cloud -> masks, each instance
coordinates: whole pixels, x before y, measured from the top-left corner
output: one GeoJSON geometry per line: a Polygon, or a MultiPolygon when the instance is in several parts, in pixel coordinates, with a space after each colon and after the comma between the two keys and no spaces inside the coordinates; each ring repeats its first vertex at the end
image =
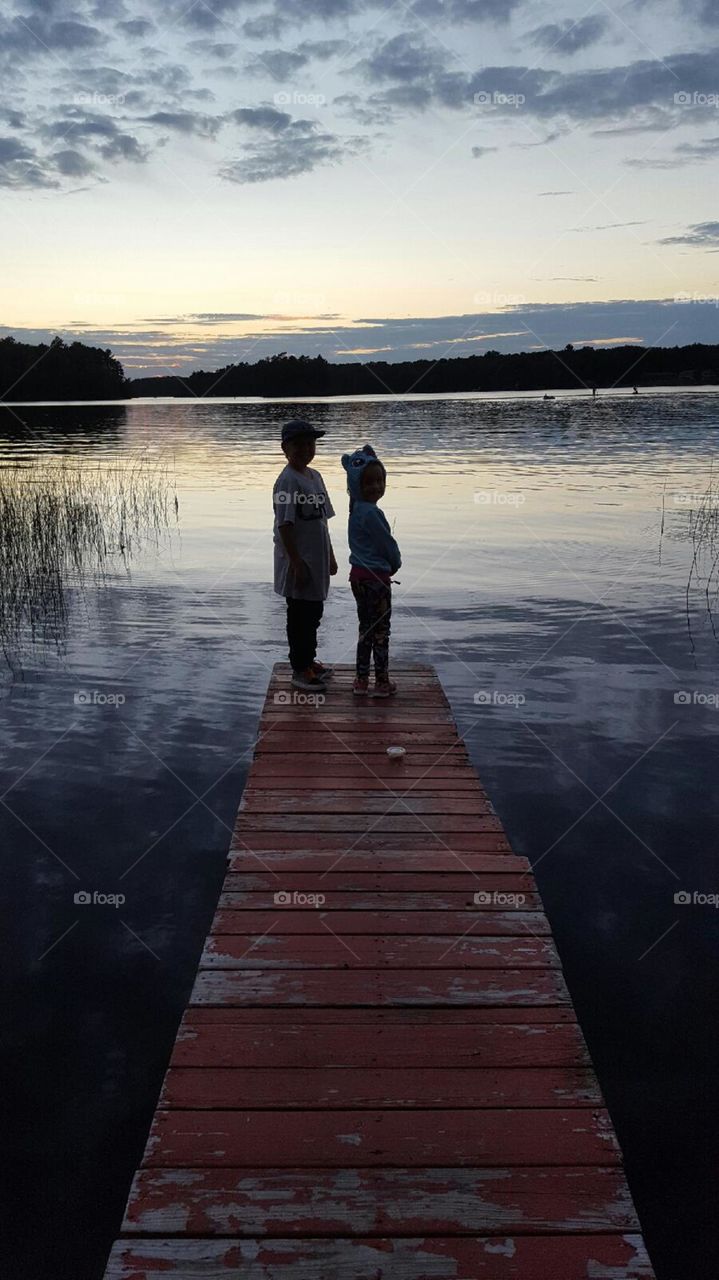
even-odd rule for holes
{"type": "Polygon", "coordinates": [[[658,243],[666,245],[682,244],[700,248],[719,249],[719,222],[711,221],[692,225],[685,233],[660,239],[658,243]]]}
{"type": "MultiPolygon", "coordinates": [[[[715,343],[717,310],[712,300],[688,302],[689,294],[661,300],[615,300],[550,304],[528,303],[506,308],[501,313],[470,311],[455,315],[395,318],[378,316],[348,319],[309,317],[310,323],[288,324],[285,317],[262,316],[233,324],[233,313],[210,313],[205,335],[183,332],[189,317],[159,317],[142,324],[117,328],[86,326],[58,330],[63,337],[81,336],[84,341],[111,349],[133,374],[216,369],[243,359],[252,361],[283,351],[343,361],[355,358],[354,353],[379,353],[391,361],[473,354],[495,349],[504,352],[563,348],[567,343],[603,346],[628,341],[670,346],[699,342],[715,343]]],[[[6,329],[22,341],[47,341],[47,332],[6,329]]]]}
{"type": "Polygon", "coordinates": [[[232,120],[264,136],[245,147],[243,156],[229,162],[220,169],[220,176],[228,181],[240,184],[254,184],[282,178],[294,177],[310,172],[321,165],[337,163],[362,149],[366,145],[363,139],[356,137],[342,138],[335,134],[321,129],[315,122],[305,119],[294,119],[287,113],[266,106],[254,109],[240,109],[232,113],[232,120]]]}
{"type": "Polygon", "coordinates": [[[6,53],[40,57],[60,51],[75,51],[79,49],[91,49],[102,43],[104,36],[100,29],[89,24],[73,20],[43,22],[37,16],[15,16],[11,21],[4,21],[0,27],[0,43],[6,53]]]}
{"type": "Polygon", "coordinates": [[[280,83],[285,81],[310,61],[309,57],[302,52],[279,49],[267,49],[256,55],[254,59],[245,65],[245,69],[248,74],[255,76],[267,76],[280,83]]]}
{"type": "Polygon", "coordinates": [[[355,69],[371,82],[383,82],[390,81],[407,82],[426,79],[444,70],[448,55],[446,51],[414,35],[402,33],[379,44],[371,55],[357,64],[355,69]]]}
{"type": "Polygon", "coordinates": [[[567,18],[559,22],[540,26],[529,34],[533,43],[548,52],[553,51],[568,55],[572,55],[592,46],[601,40],[607,31],[609,24],[607,16],[602,14],[590,14],[576,21],[567,18]]]}
{"type": "Polygon", "coordinates": [[[131,38],[136,39],[140,39],[145,37],[155,30],[154,23],[148,19],[142,18],[136,18],[134,19],[118,22],[118,29],[131,38]]]}
{"type": "Polygon", "coordinates": [[[76,178],[86,176],[94,172],[94,167],[90,161],[76,150],[68,149],[52,154],[51,158],[58,170],[63,176],[76,178]]]}
{"type": "Polygon", "coordinates": [[[144,123],[155,124],[186,135],[194,135],[207,138],[215,138],[222,124],[222,119],[188,111],[158,111],[142,118],[144,123]]]}

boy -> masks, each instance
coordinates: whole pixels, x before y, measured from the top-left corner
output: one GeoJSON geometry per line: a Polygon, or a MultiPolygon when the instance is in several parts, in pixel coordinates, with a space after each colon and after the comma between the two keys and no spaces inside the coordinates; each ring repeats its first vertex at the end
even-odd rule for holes
{"type": "Polygon", "coordinates": [[[337,566],[328,531],[328,519],[335,515],[320,473],[309,466],[315,455],[315,441],[326,433],[313,428],[306,420],[295,419],[283,425],[281,443],[288,464],[276,480],[273,491],[274,521],[274,591],[287,600],[287,631],[293,687],[310,691],[323,691],[332,670],[316,661],[317,631],[323,612],[323,603],[328,594],[330,576],[337,573],[337,566]]]}

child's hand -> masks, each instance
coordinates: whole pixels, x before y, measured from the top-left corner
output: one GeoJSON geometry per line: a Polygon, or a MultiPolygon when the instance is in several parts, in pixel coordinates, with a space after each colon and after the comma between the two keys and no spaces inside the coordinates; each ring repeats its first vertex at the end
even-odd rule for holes
{"type": "Polygon", "coordinates": [[[338,565],[335,556],[332,551],[330,555],[330,560],[329,571],[331,576],[337,575],[338,570],[338,565]]]}

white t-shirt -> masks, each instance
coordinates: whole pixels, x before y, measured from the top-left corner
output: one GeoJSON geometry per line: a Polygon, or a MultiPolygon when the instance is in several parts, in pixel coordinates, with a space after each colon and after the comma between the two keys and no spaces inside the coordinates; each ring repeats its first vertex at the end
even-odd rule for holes
{"type": "Polygon", "coordinates": [[[274,589],[277,594],[296,599],[323,601],[328,597],[330,579],[330,542],[327,521],[335,515],[320,472],[308,467],[304,472],[299,472],[288,464],[279,475],[273,487],[274,525],[274,589]],[[280,524],[294,524],[295,542],[298,553],[309,569],[309,578],[301,587],[296,583],[288,557],[278,531],[280,524]]]}

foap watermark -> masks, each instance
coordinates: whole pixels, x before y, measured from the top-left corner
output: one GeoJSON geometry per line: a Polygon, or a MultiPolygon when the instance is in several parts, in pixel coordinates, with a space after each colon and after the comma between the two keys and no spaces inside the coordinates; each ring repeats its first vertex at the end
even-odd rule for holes
{"type": "Polygon", "coordinates": [[[474,491],[473,500],[476,505],[508,507],[517,507],[523,505],[526,500],[526,495],[520,491],[512,491],[492,489],[474,491]]]}
{"type": "Polygon", "coordinates": [[[77,905],[88,905],[111,906],[118,908],[124,904],[126,900],[125,895],[120,893],[103,893],[96,890],[92,892],[82,890],[74,893],[74,903],[77,905]]]}
{"type": "Polygon", "coordinates": [[[275,503],[280,506],[287,505],[296,505],[313,507],[319,509],[323,508],[325,504],[325,498],[324,494],[306,493],[299,491],[285,492],[287,491],[279,491],[274,498],[275,503]]]}
{"type": "Polygon", "coordinates": [[[685,492],[676,492],[673,496],[673,501],[676,506],[688,507],[693,510],[703,507],[709,509],[719,506],[719,493],[697,492],[683,491],[685,492]]]}
{"type": "Polygon", "coordinates": [[[715,909],[719,908],[719,893],[706,893],[698,891],[692,891],[682,890],[674,893],[674,903],[677,905],[711,906],[715,909]]]}
{"type": "Polygon", "coordinates": [[[473,902],[477,906],[489,906],[498,907],[519,908],[525,905],[526,901],[526,895],[521,893],[494,891],[479,891],[474,894],[473,902]]]}
{"type": "Polygon", "coordinates": [[[673,96],[674,105],[686,108],[709,107],[716,109],[719,107],[719,92],[705,92],[684,90],[675,92],[673,96]]]}
{"type": "Polygon", "coordinates": [[[482,307],[496,307],[521,306],[526,305],[527,301],[526,295],[489,291],[479,291],[473,295],[473,301],[474,305],[482,307]]]}
{"type": "Polygon", "coordinates": [[[719,693],[696,690],[683,690],[674,692],[673,699],[675,705],[689,705],[706,707],[710,707],[716,710],[719,708],[719,693]]]}
{"type": "Polygon", "coordinates": [[[482,706],[517,707],[525,705],[527,696],[520,692],[505,692],[497,690],[481,690],[474,693],[473,698],[474,704],[482,706]]]}
{"type": "Polygon", "coordinates": [[[287,691],[283,690],[275,693],[273,697],[274,704],[280,706],[288,706],[293,705],[321,707],[326,701],[326,696],[321,693],[305,693],[297,690],[287,691]]]}
{"type": "Polygon", "coordinates": [[[73,696],[73,701],[76,706],[111,706],[116,708],[124,705],[126,701],[126,697],[123,693],[115,692],[106,693],[98,690],[77,690],[73,696]]]}
{"type": "Polygon", "coordinates": [[[274,905],[298,908],[311,908],[316,909],[323,906],[326,901],[326,896],[320,893],[293,891],[277,891],[274,895],[274,905]]]}
{"type": "Polygon", "coordinates": [[[490,91],[476,91],[473,97],[474,105],[482,108],[497,107],[511,107],[516,109],[526,104],[526,97],[523,93],[506,92],[498,90],[490,91]]]}
{"type": "Polygon", "coordinates": [[[292,106],[313,107],[321,107],[327,104],[326,94],[296,90],[280,90],[273,95],[274,104],[278,107],[292,106]]]}
{"type": "Polygon", "coordinates": [[[125,103],[125,94],[108,94],[95,91],[90,92],[86,91],[81,91],[73,95],[73,103],[75,106],[96,107],[122,107],[125,103]]]}
{"type": "Polygon", "coordinates": [[[706,294],[697,292],[681,291],[674,295],[673,299],[674,303],[681,304],[695,303],[719,307],[719,294],[706,294]]]}

